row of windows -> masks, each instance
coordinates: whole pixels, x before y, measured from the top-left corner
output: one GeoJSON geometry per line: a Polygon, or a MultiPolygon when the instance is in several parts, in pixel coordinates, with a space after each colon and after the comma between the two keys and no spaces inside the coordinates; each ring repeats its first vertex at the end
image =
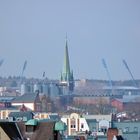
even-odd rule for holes
{"type": "MultiPolygon", "coordinates": [[[[123,130],[123,132],[130,132],[130,128],[129,127],[125,127],[123,130]]],[[[133,130],[133,132],[138,132],[138,127],[134,127],[133,130]]],[[[118,129],[122,131],[122,128],[120,128],[118,129]]]]}
{"type": "Polygon", "coordinates": [[[71,128],[76,128],[76,126],[75,125],[71,125],[71,128]]]}
{"type": "MultiPolygon", "coordinates": [[[[76,128],[75,124],[71,124],[71,128],[76,128]]],[[[81,124],[81,128],[84,128],[84,124],[81,124]]]]}

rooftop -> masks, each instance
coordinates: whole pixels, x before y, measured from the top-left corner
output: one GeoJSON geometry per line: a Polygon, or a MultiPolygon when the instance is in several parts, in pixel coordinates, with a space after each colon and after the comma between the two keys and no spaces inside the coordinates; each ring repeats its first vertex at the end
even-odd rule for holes
{"type": "Polygon", "coordinates": [[[20,102],[25,103],[30,102],[34,102],[36,98],[38,93],[28,93],[30,94],[25,94],[16,98],[11,102],[16,103],[22,103],[20,102]]]}

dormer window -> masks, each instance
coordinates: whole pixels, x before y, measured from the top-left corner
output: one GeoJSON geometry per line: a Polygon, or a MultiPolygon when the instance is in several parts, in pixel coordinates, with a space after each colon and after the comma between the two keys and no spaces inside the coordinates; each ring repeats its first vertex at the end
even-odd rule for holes
{"type": "Polygon", "coordinates": [[[26,126],[26,132],[34,132],[35,130],[35,126],[27,125],[26,126]]]}
{"type": "Polygon", "coordinates": [[[25,123],[26,127],[26,132],[34,132],[36,128],[37,124],[37,120],[33,119],[29,120],[29,121],[25,123]]]}

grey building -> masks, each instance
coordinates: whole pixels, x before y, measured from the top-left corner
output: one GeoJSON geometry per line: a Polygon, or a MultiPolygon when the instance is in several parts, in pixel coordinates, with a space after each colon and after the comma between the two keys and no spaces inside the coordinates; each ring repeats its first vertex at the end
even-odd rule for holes
{"type": "Polygon", "coordinates": [[[140,140],[140,121],[129,121],[125,122],[113,122],[112,124],[114,128],[118,128],[118,129],[122,135],[125,140],[140,140]]]}

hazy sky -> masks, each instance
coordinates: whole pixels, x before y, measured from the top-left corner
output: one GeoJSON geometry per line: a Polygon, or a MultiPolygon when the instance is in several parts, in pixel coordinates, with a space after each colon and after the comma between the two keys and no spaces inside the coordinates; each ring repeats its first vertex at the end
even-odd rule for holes
{"type": "Polygon", "coordinates": [[[132,79],[122,62],[122,58],[126,60],[135,78],[136,79],[140,79],[140,10],[140,0],[0,0],[0,59],[4,59],[4,63],[0,68],[0,76],[7,76],[12,75],[19,76],[21,73],[24,61],[28,61],[26,69],[24,73],[25,77],[34,77],[41,78],[44,71],[46,72],[46,76],[51,79],[56,79],[60,78],[60,74],[63,66],[64,50],[65,46],[66,32],[68,37],[68,43],[71,69],[73,69],[74,75],[75,78],[108,79],[107,74],[101,62],[102,58],[105,58],[112,80],[117,80],[132,79]]]}

